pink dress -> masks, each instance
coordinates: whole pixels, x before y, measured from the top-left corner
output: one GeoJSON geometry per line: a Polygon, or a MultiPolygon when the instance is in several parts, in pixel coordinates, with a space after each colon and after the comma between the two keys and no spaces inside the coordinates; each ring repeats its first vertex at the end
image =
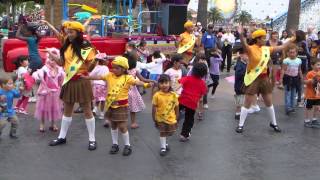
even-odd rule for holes
{"type": "MultiPolygon", "coordinates": [[[[131,86],[131,87],[128,94],[129,110],[131,112],[139,112],[145,109],[145,105],[141,96],[136,86],[131,86]]],[[[130,69],[132,70],[128,70],[128,73],[134,77],[136,78],[136,73],[137,73],[136,69],[130,69]]]]}
{"type": "Polygon", "coordinates": [[[58,70],[56,74],[54,76],[50,71],[50,69],[46,66],[42,66],[44,67],[40,69],[34,73],[33,72],[33,76],[36,80],[41,81],[39,88],[37,92],[37,98],[35,114],[35,118],[39,120],[52,121],[57,121],[61,119],[62,117],[62,102],[59,97],[60,92],[64,77],[64,72],[62,68],[58,66],[58,70]]]}
{"type": "MultiPolygon", "coordinates": [[[[101,80],[97,80],[93,81],[93,94],[96,102],[104,101],[106,100],[107,90],[107,85],[105,81],[101,80]]],[[[103,65],[96,65],[92,72],[91,71],[90,76],[104,76],[108,74],[109,72],[109,70],[107,66],[103,65]]]]}

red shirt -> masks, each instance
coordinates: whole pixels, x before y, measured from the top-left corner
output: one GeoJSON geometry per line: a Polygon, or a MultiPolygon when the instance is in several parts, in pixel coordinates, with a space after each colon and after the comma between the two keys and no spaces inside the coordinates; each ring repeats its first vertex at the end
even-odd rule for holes
{"type": "Polygon", "coordinates": [[[196,110],[198,103],[201,97],[206,94],[207,90],[206,84],[205,84],[204,80],[194,76],[187,76],[180,79],[179,82],[182,86],[182,92],[179,98],[179,103],[191,109],[196,110]]]}

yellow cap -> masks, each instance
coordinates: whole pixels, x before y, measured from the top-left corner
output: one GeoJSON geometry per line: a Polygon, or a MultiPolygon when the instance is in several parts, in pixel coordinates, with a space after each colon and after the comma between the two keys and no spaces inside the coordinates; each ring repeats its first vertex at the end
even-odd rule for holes
{"type": "Polygon", "coordinates": [[[129,69],[128,59],[122,56],[119,56],[115,58],[112,62],[112,64],[120,66],[127,70],[128,69],[129,69]]]}
{"type": "Polygon", "coordinates": [[[252,36],[252,39],[254,39],[264,36],[266,36],[266,31],[262,29],[257,29],[259,30],[254,31],[251,36],[252,36]]]}
{"type": "Polygon", "coordinates": [[[193,23],[192,22],[188,20],[186,23],[185,21],[184,28],[193,27],[193,23]]]}
{"type": "Polygon", "coordinates": [[[62,27],[63,27],[67,28],[69,25],[70,21],[66,21],[62,23],[62,27]]]}
{"type": "Polygon", "coordinates": [[[84,26],[79,22],[75,21],[70,21],[66,24],[68,24],[67,27],[69,29],[78,30],[76,31],[84,32],[85,30],[84,26]]]}

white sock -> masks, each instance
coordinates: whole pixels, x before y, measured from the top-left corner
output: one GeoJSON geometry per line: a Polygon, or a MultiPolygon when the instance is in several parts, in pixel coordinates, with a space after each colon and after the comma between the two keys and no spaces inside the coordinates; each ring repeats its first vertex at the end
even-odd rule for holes
{"type": "Polygon", "coordinates": [[[112,143],[118,145],[118,129],[115,130],[111,129],[112,143]]]}
{"type": "Polygon", "coordinates": [[[269,107],[267,107],[267,109],[268,113],[271,119],[271,121],[273,125],[277,125],[277,123],[275,115],[274,106],[273,105],[269,107]]]}
{"type": "Polygon", "coordinates": [[[93,116],[91,119],[87,119],[85,120],[86,122],[87,127],[89,136],[89,141],[95,141],[95,119],[93,116]]]}
{"type": "Polygon", "coordinates": [[[239,126],[244,126],[245,121],[247,117],[248,113],[248,112],[251,110],[244,107],[241,107],[240,117],[239,126]]]}
{"type": "Polygon", "coordinates": [[[234,114],[239,115],[241,114],[241,112],[237,112],[234,114]]]}
{"type": "Polygon", "coordinates": [[[72,119],[72,117],[69,117],[63,116],[62,119],[60,131],[58,138],[64,138],[62,139],[66,138],[66,135],[70,125],[71,125],[72,119]]]}
{"type": "Polygon", "coordinates": [[[166,146],[166,137],[160,137],[160,142],[161,148],[164,148],[165,150],[166,146]]]}
{"type": "Polygon", "coordinates": [[[126,133],[122,133],[123,141],[124,141],[124,145],[126,145],[130,146],[129,135],[128,130],[126,133]]]}

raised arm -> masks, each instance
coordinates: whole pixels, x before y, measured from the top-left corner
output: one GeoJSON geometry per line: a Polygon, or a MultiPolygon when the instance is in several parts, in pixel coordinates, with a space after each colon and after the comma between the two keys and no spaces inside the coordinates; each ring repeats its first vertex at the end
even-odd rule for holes
{"type": "Polygon", "coordinates": [[[240,36],[240,38],[241,44],[245,51],[249,50],[248,49],[248,46],[247,41],[243,34],[244,32],[243,27],[241,26],[238,27],[238,32],[240,36]]]}
{"type": "Polygon", "coordinates": [[[41,20],[40,22],[47,25],[53,32],[55,35],[55,36],[59,38],[59,37],[63,35],[51,24],[45,20],[41,20]]]}
{"type": "Polygon", "coordinates": [[[16,33],[16,38],[20,40],[27,41],[28,39],[28,37],[26,37],[21,34],[21,30],[22,26],[20,24],[16,33]]]}
{"type": "Polygon", "coordinates": [[[296,38],[294,35],[291,39],[290,37],[290,40],[287,41],[283,44],[282,45],[273,47],[273,51],[275,52],[279,52],[285,50],[290,44],[295,42],[296,38]]]}

